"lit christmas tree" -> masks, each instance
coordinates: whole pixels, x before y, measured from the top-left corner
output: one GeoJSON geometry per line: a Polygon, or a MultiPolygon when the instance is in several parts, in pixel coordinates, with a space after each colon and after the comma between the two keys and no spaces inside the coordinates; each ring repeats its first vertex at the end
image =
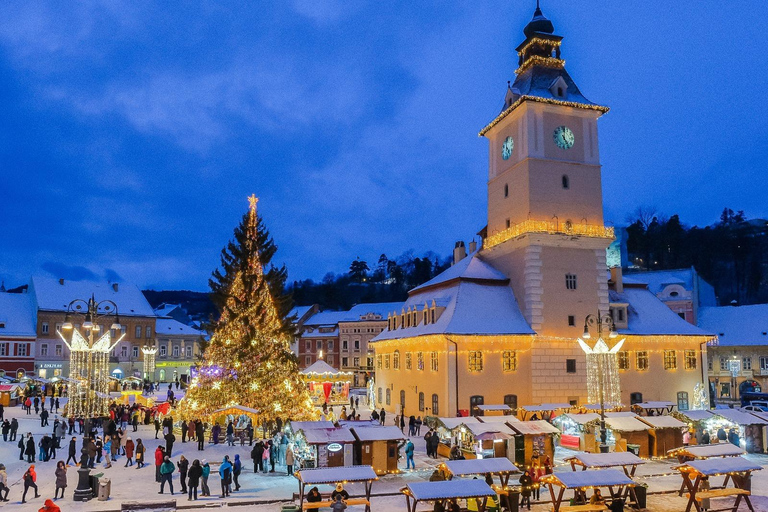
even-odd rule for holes
{"type": "Polygon", "coordinates": [[[313,407],[307,389],[301,379],[296,358],[288,347],[294,331],[288,316],[291,305],[291,297],[283,291],[287,273],[284,266],[279,268],[268,266],[277,249],[256,211],[258,198],[250,196],[250,207],[221,256],[221,269],[217,269],[209,283],[212,290],[212,299],[222,315],[213,326],[213,333],[206,349],[197,375],[192,381],[186,396],[178,406],[182,417],[207,418],[215,411],[229,406],[238,405],[258,410],[262,421],[269,422],[278,418],[299,420],[314,419],[317,413],[313,407]]]}

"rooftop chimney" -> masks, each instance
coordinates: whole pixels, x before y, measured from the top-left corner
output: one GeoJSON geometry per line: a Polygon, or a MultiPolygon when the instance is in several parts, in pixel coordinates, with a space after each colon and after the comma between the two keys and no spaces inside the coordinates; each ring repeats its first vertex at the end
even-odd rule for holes
{"type": "Polygon", "coordinates": [[[118,283],[114,282],[116,283],[112,283],[112,289],[113,287],[114,292],[118,292],[118,283]]]}
{"type": "Polygon", "coordinates": [[[614,288],[617,293],[623,293],[624,289],[623,288],[623,277],[622,268],[617,266],[610,269],[611,279],[614,284],[614,288]]]}
{"type": "Polygon", "coordinates": [[[466,252],[465,245],[463,241],[457,241],[453,253],[453,263],[456,264],[467,256],[466,252]]]}
{"type": "Polygon", "coordinates": [[[64,285],[64,280],[65,282],[64,278],[60,278],[59,280],[59,284],[62,285],[64,285]]]}
{"type": "Polygon", "coordinates": [[[472,240],[469,244],[469,253],[472,254],[476,252],[477,250],[477,242],[474,240],[472,240]]]}

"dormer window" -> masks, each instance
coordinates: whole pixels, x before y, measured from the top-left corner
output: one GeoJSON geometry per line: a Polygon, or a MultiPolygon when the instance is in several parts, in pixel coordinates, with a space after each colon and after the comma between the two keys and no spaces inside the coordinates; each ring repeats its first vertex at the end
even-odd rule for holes
{"type": "Polygon", "coordinates": [[[568,86],[563,78],[564,77],[559,77],[551,84],[550,91],[553,96],[560,99],[564,99],[567,95],[568,86]]]}
{"type": "Polygon", "coordinates": [[[564,92],[562,87],[558,87],[557,90],[557,95],[558,97],[562,97],[564,96],[564,92]]]}

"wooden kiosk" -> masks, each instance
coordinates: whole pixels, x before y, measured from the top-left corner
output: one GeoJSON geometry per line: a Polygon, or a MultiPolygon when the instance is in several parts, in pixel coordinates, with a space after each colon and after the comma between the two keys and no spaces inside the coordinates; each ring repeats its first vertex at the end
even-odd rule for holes
{"type": "Polygon", "coordinates": [[[399,444],[406,438],[396,426],[357,426],[350,429],[355,438],[353,461],[354,465],[368,465],[372,467],[377,475],[398,473],[399,444]]]}

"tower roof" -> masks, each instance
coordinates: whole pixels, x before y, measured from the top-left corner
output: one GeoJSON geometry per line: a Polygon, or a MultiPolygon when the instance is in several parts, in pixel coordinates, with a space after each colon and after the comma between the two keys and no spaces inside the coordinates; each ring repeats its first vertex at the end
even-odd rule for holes
{"type": "Polygon", "coordinates": [[[554,34],[554,27],[551,21],[543,15],[538,0],[537,2],[537,6],[532,19],[524,29],[524,34],[528,37],[532,37],[535,33],[554,34]]]}

